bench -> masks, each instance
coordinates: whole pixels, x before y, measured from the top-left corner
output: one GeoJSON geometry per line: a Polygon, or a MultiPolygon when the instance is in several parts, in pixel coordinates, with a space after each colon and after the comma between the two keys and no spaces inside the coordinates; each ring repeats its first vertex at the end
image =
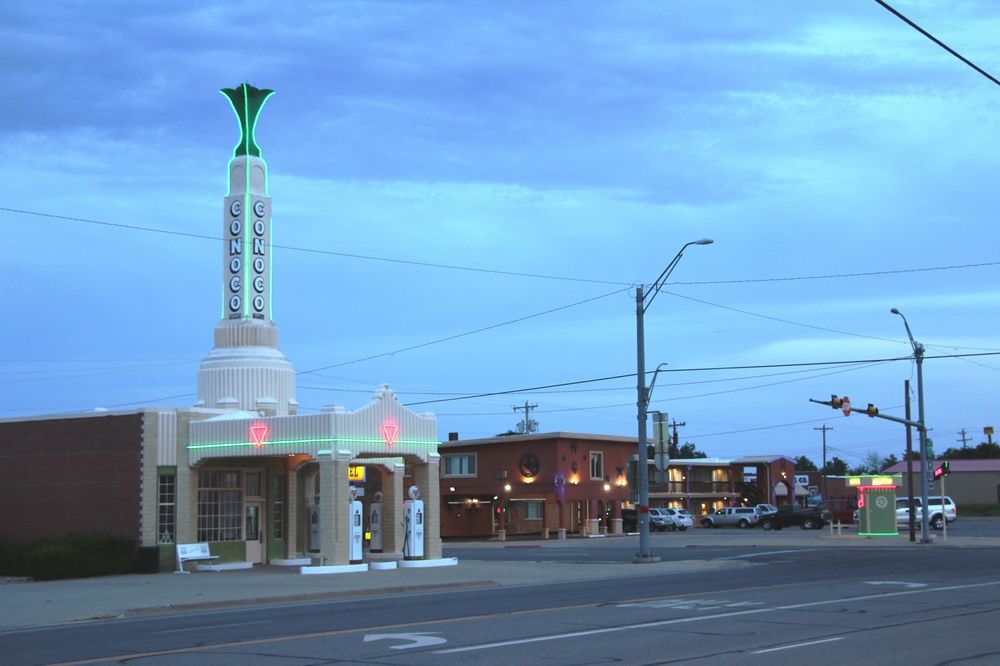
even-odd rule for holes
{"type": "Polygon", "coordinates": [[[208,543],[195,543],[193,544],[176,544],[177,564],[178,568],[176,573],[189,573],[184,570],[183,563],[186,561],[194,561],[215,560],[219,558],[210,554],[208,543]]]}

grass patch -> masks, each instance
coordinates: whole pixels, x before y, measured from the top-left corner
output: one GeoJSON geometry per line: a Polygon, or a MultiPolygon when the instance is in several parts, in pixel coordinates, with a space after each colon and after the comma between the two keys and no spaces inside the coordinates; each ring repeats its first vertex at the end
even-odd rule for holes
{"type": "Polygon", "coordinates": [[[1000,516],[1000,504],[963,504],[959,505],[958,513],[960,517],[991,517],[1000,516]]]}

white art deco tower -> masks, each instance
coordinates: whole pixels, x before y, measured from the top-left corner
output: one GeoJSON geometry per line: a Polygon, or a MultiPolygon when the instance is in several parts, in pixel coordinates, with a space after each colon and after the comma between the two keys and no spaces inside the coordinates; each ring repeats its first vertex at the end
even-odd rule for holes
{"type": "Polygon", "coordinates": [[[242,135],[229,164],[229,191],[223,203],[222,316],[214,332],[214,348],[202,362],[198,375],[198,407],[259,412],[267,416],[295,415],[297,405],[295,398],[295,374],[291,363],[278,348],[278,330],[272,319],[271,264],[271,201],[267,191],[267,166],[255,141],[254,130],[262,107],[273,91],[255,88],[245,83],[235,88],[220,91],[229,99],[240,124],[242,135]]]}

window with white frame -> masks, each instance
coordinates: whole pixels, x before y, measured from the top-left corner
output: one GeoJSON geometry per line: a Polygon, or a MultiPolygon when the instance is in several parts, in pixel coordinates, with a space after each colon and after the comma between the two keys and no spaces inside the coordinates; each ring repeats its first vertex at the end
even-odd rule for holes
{"type": "Polygon", "coordinates": [[[524,508],[524,520],[542,520],[543,516],[543,510],[544,502],[540,500],[529,500],[523,502],[524,508]]]}
{"type": "Polygon", "coordinates": [[[603,467],[603,452],[599,451],[590,451],[590,478],[593,480],[603,480],[604,476],[603,467]]]}
{"type": "Polygon", "coordinates": [[[447,454],[442,457],[442,476],[447,477],[474,477],[477,475],[476,454],[472,453],[466,454],[447,454]]]}
{"type": "Polygon", "coordinates": [[[176,478],[174,474],[159,474],[158,479],[158,543],[163,544],[174,544],[176,539],[176,478]]]}
{"type": "Polygon", "coordinates": [[[237,470],[200,470],[198,478],[197,541],[202,542],[237,541],[242,539],[243,488],[241,482],[241,473],[237,470]]]}

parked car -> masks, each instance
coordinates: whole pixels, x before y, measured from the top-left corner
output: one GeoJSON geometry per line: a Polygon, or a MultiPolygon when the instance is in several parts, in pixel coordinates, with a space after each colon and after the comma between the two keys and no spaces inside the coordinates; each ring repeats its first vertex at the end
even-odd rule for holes
{"type": "Polygon", "coordinates": [[[762,517],[760,523],[763,530],[779,530],[785,527],[798,526],[803,529],[820,529],[829,522],[830,516],[828,510],[818,507],[801,507],[793,505],[784,505],[776,512],[762,517]]]}
{"type": "MultiPolygon", "coordinates": [[[[928,496],[928,504],[929,524],[934,529],[943,529],[945,520],[951,524],[957,520],[957,506],[950,496],[945,496],[942,503],[942,496],[928,496]]],[[[909,499],[905,497],[896,498],[896,523],[909,524],[909,499]]],[[[922,519],[922,497],[914,496],[914,509],[918,524],[922,519]]]]}
{"type": "Polygon", "coordinates": [[[755,507],[729,507],[716,510],[714,513],[704,516],[701,520],[701,525],[706,528],[711,527],[734,526],[745,529],[758,524],[760,517],[755,507]]]}
{"type": "Polygon", "coordinates": [[[754,507],[760,518],[770,514],[776,513],[778,509],[775,505],[769,504],[758,504],[754,507]]]}
{"type": "Polygon", "coordinates": [[[821,509],[829,510],[831,522],[839,521],[845,523],[857,522],[855,515],[855,511],[857,504],[855,500],[847,499],[832,499],[819,502],[817,506],[821,509]]]}
{"type": "Polygon", "coordinates": [[[686,509],[665,508],[659,510],[665,514],[668,520],[667,529],[671,531],[679,530],[684,531],[688,528],[693,526],[693,520],[690,514],[686,509]]]}
{"type": "Polygon", "coordinates": [[[666,509],[662,508],[657,508],[651,507],[649,510],[650,530],[665,531],[673,526],[672,520],[666,509]]]}
{"type": "Polygon", "coordinates": [[[623,532],[634,532],[638,529],[637,511],[634,509],[622,509],[623,532]]]}

